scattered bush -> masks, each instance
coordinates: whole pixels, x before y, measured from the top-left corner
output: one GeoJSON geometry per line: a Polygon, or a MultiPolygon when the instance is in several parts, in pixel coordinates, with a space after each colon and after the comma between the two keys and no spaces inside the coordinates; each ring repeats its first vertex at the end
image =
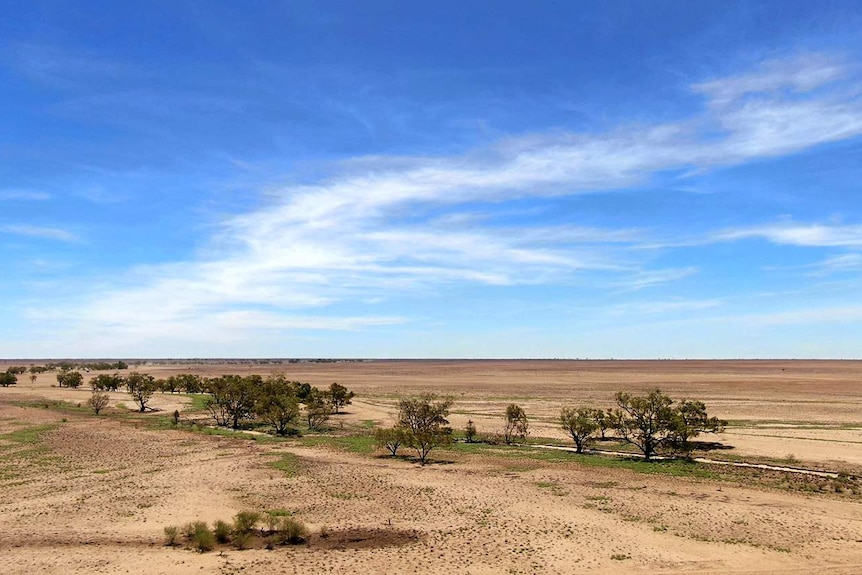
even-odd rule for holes
{"type": "Polygon", "coordinates": [[[100,411],[106,407],[110,401],[110,397],[108,393],[93,390],[91,395],[86,402],[88,407],[89,407],[94,411],[95,415],[99,415],[100,411]]]}
{"type": "Polygon", "coordinates": [[[257,524],[261,519],[261,514],[256,511],[250,511],[246,510],[238,513],[234,516],[234,525],[233,530],[235,535],[240,534],[248,534],[252,532],[257,524]]]}
{"type": "Polygon", "coordinates": [[[279,538],[282,543],[293,544],[297,544],[304,541],[308,534],[308,530],[305,524],[291,517],[282,517],[278,532],[279,538]]]}
{"type": "Polygon", "coordinates": [[[248,548],[250,542],[252,537],[252,533],[236,533],[233,538],[233,544],[236,549],[241,550],[248,548]]]}
{"type": "Polygon", "coordinates": [[[408,432],[400,427],[396,426],[391,428],[378,428],[375,432],[375,442],[378,447],[385,447],[390,453],[393,456],[397,455],[397,451],[401,445],[407,442],[408,438],[408,432]]]}
{"type": "Polygon", "coordinates": [[[468,420],[464,430],[465,438],[467,443],[472,443],[476,440],[477,432],[474,422],[472,420],[468,420]]]}
{"type": "Polygon", "coordinates": [[[271,534],[277,531],[280,520],[281,514],[274,513],[268,510],[265,517],[267,532],[271,534]]]}
{"type": "Polygon", "coordinates": [[[195,523],[189,522],[183,526],[182,531],[183,537],[188,540],[192,539],[194,535],[196,527],[195,523]]]}
{"type": "Polygon", "coordinates": [[[191,539],[192,547],[201,553],[211,551],[215,548],[216,540],[214,533],[206,523],[198,521],[194,524],[195,526],[194,533],[191,539]]]}
{"type": "Polygon", "coordinates": [[[179,530],[177,526],[167,526],[164,528],[165,542],[166,546],[175,546],[178,542],[179,534],[179,530]]]}
{"type": "Polygon", "coordinates": [[[232,532],[231,526],[226,522],[222,520],[217,520],[214,524],[214,534],[216,539],[218,543],[228,543],[230,540],[231,530],[232,532]]]}
{"type": "Polygon", "coordinates": [[[506,409],[504,416],[505,423],[503,436],[506,444],[511,444],[516,439],[524,440],[529,432],[528,420],[525,411],[519,406],[515,404],[510,404],[506,409]]]}

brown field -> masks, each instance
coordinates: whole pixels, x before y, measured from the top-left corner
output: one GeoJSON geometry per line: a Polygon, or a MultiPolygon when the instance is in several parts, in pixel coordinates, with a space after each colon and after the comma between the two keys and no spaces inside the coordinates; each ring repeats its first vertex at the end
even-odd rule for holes
{"type": "Polygon", "coordinates": [[[258,435],[224,436],[171,428],[168,414],[179,408],[185,421],[196,416],[188,396],[156,394],[151,404],[160,411],[137,416],[127,393],[114,393],[107,414],[97,417],[74,405],[85,402],[91,391],[56,388],[54,373],[41,374],[35,383],[20,375],[17,387],[0,388],[0,566],[1,573],[472,573],[862,573],[862,484],[854,478],[862,469],[862,361],[375,361],[347,363],[253,364],[146,364],[136,368],[159,377],[186,371],[202,374],[284,372],[291,378],[324,387],[337,380],[358,394],[345,414],[332,417],[329,432],[276,441],[258,435]],[[432,451],[430,464],[422,467],[409,457],[389,458],[361,438],[373,426],[393,423],[397,397],[426,390],[451,395],[455,401],[450,421],[457,430],[472,418],[482,434],[499,431],[505,405],[519,402],[531,418],[532,437],[567,444],[554,420],[563,405],[584,404],[609,408],[615,391],[643,392],[656,387],[675,398],[703,399],[713,414],[730,421],[727,432],[715,438],[730,448],[708,452],[709,457],[755,461],[792,461],[794,466],[845,472],[849,477],[836,480],[696,464],[621,464],[618,459],[503,446],[465,446],[432,451]],[[287,510],[312,528],[307,544],[267,549],[225,549],[203,554],[164,545],[163,527],[199,520],[229,519],[241,509],[287,510]]]}

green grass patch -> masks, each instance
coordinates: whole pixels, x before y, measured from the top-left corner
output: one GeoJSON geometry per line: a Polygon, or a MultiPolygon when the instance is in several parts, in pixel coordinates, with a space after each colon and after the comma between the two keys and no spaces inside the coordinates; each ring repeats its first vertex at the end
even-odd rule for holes
{"type": "Polygon", "coordinates": [[[26,444],[30,445],[39,443],[43,435],[56,429],[59,425],[55,424],[46,424],[42,425],[32,426],[10,432],[4,434],[0,434],[0,440],[7,441],[16,444],[26,444]]]}
{"type": "MultiPolygon", "coordinates": [[[[284,473],[288,477],[295,477],[301,472],[301,463],[299,457],[291,453],[282,453],[278,459],[269,463],[270,467],[278,470],[284,473]]],[[[274,515],[274,510],[269,513],[274,515]]]]}
{"type": "Polygon", "coordinates": [[[178,394],[181,396],[190,399],[190,405],[186,409],[186,411],[197,412],[202,412],[207,411],[207,402],[210,397],[208,394],[178,394]]]}
{"type": "Polygon", "coordinates": [[[375,452],[376,447],[374,438],[369,435],[349,435],[343,436],[316,435],[303,437],[298,440],[299,444],[309,447],[327,447],[343,451],[365,455],[369,455],[375,452]]]}

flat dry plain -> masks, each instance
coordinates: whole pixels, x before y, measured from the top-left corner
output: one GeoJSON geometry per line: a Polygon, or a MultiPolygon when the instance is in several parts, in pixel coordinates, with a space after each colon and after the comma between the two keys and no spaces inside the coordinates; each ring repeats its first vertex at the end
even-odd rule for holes
{"type": "Polygon", "coordinates": [[[54,388],[55,375],[20,376],[18,386],[0,389],[0,573],[472,573],[862,573],[862,484],[853,478],[862,468],[862,362],[840,361],[372,361],[366,362],[280,364],[161,362],[136,367],[159,378],[188,371],[202,375],[284,372],[292,379],[323,386],[338,381],[358,394],[347,413],[332,417],[329,431],[281,441],[253,435],[223,436],[187,424],[205,415],[194,411],[191,397],[156,394],[151,404],[160,411],[137,416],[127,394],[114,393],[108,411],[99,417],[73,406],[86,401],[91,391],[54,388]],[[647,464],[528,448],[461,444],[431,453],[431,464],[422,467],[410,458],[388,458],[363,437],[373,426],[392,424],[400,396],[426,391],[451,395],[455,401],[450,419],[456,430],[472,418],[483,435],[500,430],[504,406],[514,401],[527,409],[535,438],[566,444],[554,421],[562,405],[611,406],[615,391],[644,392],[656,387],[676,398],[703,399],[712,413],[731,422],[726,433],[716,438],[730,448],[708,452],[713,458],[792,462],[794,466],[841,471],[850,475],[836,480],[697,464],[669,463],[647,464]],[[199,520],[229,519],[242,509],[286,510],[310,526],[312,534],[306,544],[272,549],[222,550],[203,554],[164,544],[163,527],[199,520]],[[168,423],[173,409],[180,409],[184,423],[176,429],[168,423]]]}

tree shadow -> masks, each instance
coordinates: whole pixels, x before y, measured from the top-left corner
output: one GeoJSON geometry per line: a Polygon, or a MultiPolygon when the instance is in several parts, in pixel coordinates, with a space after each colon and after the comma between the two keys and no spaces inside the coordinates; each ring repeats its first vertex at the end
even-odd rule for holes
{"type": "Polygon", "coordinates": [[[703,451],[730,450],[735,449],[735,446],[731,445],[724,444],[720,442],[708,441],[692,441],[691,444],[695,450],[699,451],[703,451]]]}

